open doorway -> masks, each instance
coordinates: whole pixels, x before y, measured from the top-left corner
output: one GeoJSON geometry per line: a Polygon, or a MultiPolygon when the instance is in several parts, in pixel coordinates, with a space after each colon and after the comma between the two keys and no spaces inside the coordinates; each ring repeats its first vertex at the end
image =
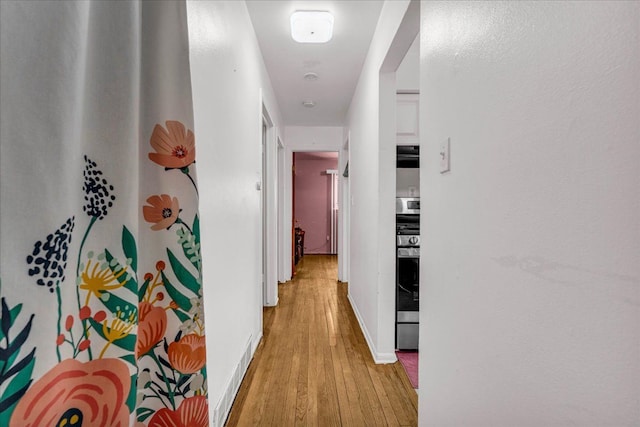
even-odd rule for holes
{"type": "Polygon", "coordinates": [[[418,388],[418,362],[420,293],[419,278],[420,252],[420,166],[419,125],[419,36],[418,34],[396,72],[396,142],[397,146],[396,173],[396,252],[396,353],[406,372],[414,388],[418,388]]]}
{"type": "Polygon", "coordinates": [[[420,320],[424,302],[420,297],[420,214],[419,159],[420,155],[419,112],[419,85],[420,69],[419,56],[420,2],[411,2],[380,69],[379,92],[380,96],[379,125],[381,152],[384,158],[379,161],[387,167],[380,168],[380,180],[385,184],[380,187],[381,204],[379,213],[385,237],[393,238],[396,242],[382,243],[380,260],[384,286],[380,289],[384,296],[381,302],[381,318],[385,319],[379,330],[384,341],[393,343],[396,358],[401,362],[413,387],[418,388],[418,359],[420,320]]]}
{"type": "Polygon", "coordinates": [[[294,240],[293,254],[294,274],[296,266],[305,255],[338,255],[339,196],[338,175],[338,152],[328,151],[322,152],[293,152],[292,201],[292,225],[294,240]]]}

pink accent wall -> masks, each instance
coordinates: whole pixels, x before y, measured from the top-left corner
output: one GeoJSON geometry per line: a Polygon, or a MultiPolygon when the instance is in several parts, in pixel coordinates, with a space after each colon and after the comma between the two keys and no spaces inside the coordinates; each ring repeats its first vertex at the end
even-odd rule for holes
{"type": "Polygon", "coordinates": [[[295,214],[294,223],[305,231],[305,241],[304,248],[305,254],[330,254],[330,241],[326,238],[331,235],[330,218],[331,186],[331,176],[325,173],[327,169],[338,169],[337,153],[322,152],[324,153],[294,153],[295,159],[295,214]]]}

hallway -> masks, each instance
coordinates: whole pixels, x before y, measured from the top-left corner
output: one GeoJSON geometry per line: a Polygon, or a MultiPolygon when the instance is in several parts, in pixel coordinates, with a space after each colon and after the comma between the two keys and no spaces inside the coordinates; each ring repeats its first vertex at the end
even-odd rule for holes
{"type": "Polygon", "coordinates": [[[400,364],[375,365],[347,298],[347,284],[337,282],[337,257],[328,255],[306,255],[297,266],[295,278],[279,286],[280,301],[277,307],[264,308],[264,336],[249,367],[228,419],[227,426],[290,426],[294,425],[343,426],[375,425],[386,426],[417,426],[417,396],[400,364]]]}

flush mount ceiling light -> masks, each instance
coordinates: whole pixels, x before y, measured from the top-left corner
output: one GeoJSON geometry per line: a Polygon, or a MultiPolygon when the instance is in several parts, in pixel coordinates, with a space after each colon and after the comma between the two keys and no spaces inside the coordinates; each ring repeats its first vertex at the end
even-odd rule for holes
{"type": "Polygon", "coordinates": [[[296,11],[291,16],[290,20],[292,37],[296,42],[303,43],[325,43],[331,40],[332,36],[334,19],[332,14],[326,11],[296,11]]]}
{"type": "Polygon", "coordinates": [[[314,101],[310,100],[309,100],[302,102],[303,106],[304,106],[308,108],[312,108],[316,105],[314,101]]]}

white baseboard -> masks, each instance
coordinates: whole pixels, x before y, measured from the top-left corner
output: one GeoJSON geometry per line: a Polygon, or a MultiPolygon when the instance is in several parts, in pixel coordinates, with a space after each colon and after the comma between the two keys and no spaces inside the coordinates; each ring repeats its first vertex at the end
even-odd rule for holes
{"type": "Polygon", "coordinates": [[[369,332],[364,323],[356,305],[352,299],[350,294],[348,294],[348,299],[357,319],[366,341],[373,359],[376,364],[384,364],[395,363],[397,359],[395,352],[388,353],[386,352],[378,352],[376,349],[372,339],[370,336],[369,332]]]}
{"type": "Polygon", "coordinates": [[[253,340],[251,352],[251,358],[253,358],[253,354],[254,355],[261,340],[263,336],[263,332],[261,328],[255,339],[253,340]]]}
{"type": "Polygon", "coordinates": [[[278,305],[279,299],[280,298],[276,298],[276,301],[272,304],[264,304],[265,307],[276,307],[278,305]]]}
{"type": "Polygon", "coordinates": [[[394,363],[398,360],[396,355],[395,352],[391,353],[384,352],[377,352],[375,357],[374,355],[374,360],[376,364],[390,364],[394,363]]]}
{"type": "Polygon", "coordinates": [[[210,419],[210,426],[217,427],[222,427],[227,419],[234,401],[239,390],[242,381],[247,371],[262,336],[262,331],[254,341],[250,336],[243,353],[235,368],[233,373],[226,385],[222,396],[216,405],[210,419]]]}

